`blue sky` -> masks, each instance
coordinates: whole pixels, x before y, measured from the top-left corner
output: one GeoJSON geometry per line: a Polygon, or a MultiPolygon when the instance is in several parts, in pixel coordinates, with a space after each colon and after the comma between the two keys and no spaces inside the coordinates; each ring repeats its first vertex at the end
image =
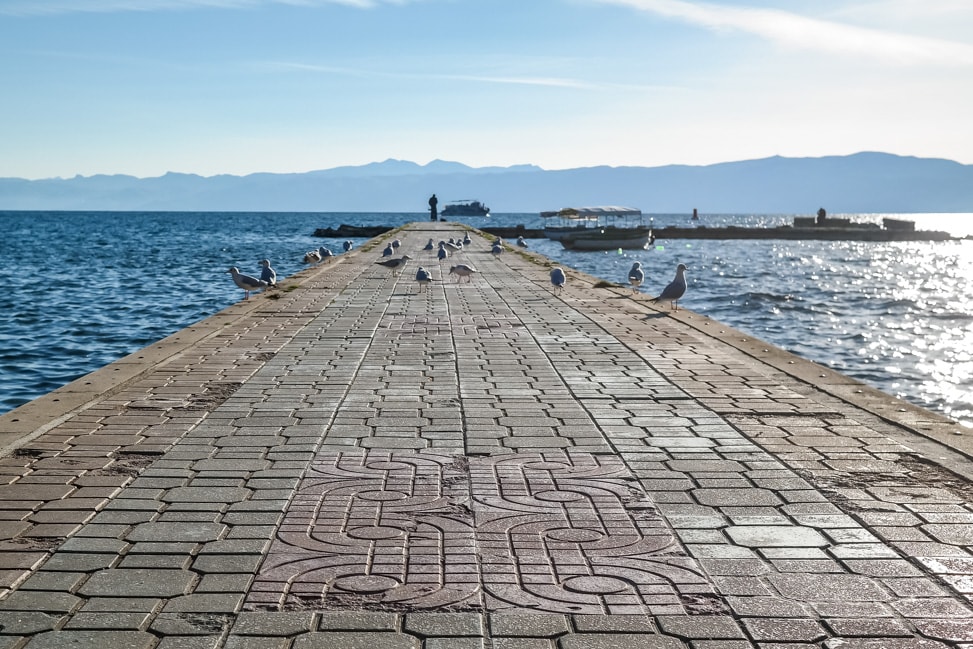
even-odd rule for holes
{"type": "Polygon", "coordinates": [[[438,158],[477,166],[535,164],[547,169],[602,165],[708,164],[761,157],[842,155],[867,150],[973,162],[973,0],[423,0],[0,0],[0,177],[39,178],[121,173],[150,178],[172,171],[205,175],[308,171],[396,158],[423,164],[438,158]]]}

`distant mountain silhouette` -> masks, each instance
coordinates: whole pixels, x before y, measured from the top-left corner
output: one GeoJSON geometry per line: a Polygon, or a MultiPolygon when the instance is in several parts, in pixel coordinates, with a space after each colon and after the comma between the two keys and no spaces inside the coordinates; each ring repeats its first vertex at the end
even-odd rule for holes
{"type": "Polygon", "coordinates": [[[438,193],[441,207],[452,200],[477,199],[486,203],[494,213],[537,212],[572,205],[616,204],[637,207],[648,213],[686,213],[697,207],[703,213],[813,213],[822,205],[831,213],[973,212],[973,166],[950,161],[867,152],[852,155],[815,158],[770,158],[702,166],[622,167],[601,166],[550,171],[532,165],[474,168],[460,163],[436,160],[425,165],[396,160],[293,174],[256,173],[244,176],[221,175],[208,177],[171,172],[154,178],[113,175],[35,180],[0,178],[0,210],[268,211],[355,212],[424,212],[429,194],[438,193]]]}

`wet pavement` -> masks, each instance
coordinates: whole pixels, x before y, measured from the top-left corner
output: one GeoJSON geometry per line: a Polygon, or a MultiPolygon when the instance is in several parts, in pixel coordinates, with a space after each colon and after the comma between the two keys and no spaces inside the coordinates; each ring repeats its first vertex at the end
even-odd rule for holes
{"type": "Polygon", "coordinates": [[[463,234],[459,225],[418,222],[283,282],[280,289],[242,301],[218,315],[0,418],[0,550],[0,649],[71,647],[157,649],[644,649],[806,649],[926,649],[973,646],[973,470],[965,430],[693,313],[657,308],[643,295],[568,270],[567,287],[555,297],[548,278],[551,263],[513,248],[496,257],[483,237],[442,263],[422,244],[463,234]],[[413,259],[399,272],[374,263],[393,236],[413,259]],[[476,265],[469,282],[447,272],[455,262],[476,265]],[[432,271],[435,281],[421,288],[414,279],[419,264],[432,271]]]}

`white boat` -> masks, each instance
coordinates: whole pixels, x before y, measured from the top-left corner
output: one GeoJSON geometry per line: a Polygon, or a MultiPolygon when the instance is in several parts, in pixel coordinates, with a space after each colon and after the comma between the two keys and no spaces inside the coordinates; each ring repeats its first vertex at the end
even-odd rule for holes
{"type": "Polygon", "coordinates": [[[568,250],[591,251],[622,249],[642,249],[654,240],[651,224],[646,224],[640,209],[616,206],[597,206],[595,207],[565,208],[554,211],[541,212],[540,217],[547,219],[556,219],[556,225],[545,226],[544,233],[548,239],[558,241],[568,250]]]}

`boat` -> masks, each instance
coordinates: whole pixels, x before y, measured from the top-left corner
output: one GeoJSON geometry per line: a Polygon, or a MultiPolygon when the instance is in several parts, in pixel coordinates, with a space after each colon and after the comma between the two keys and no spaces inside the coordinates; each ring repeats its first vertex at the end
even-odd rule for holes
{"type": "Polygon", "coordinates": [[[479,201],[464,199],[465,200],[454,201],[446,205],[440,214],[443,216],[479,216],[484,217],[489,216],[490,211],[488,207],[479,201]]]}
{"type": "Polygon", "coordinates": [[[544,233],[548,239],[560,242],[565,249],[583,251],[598,251],[620,249],[640,249],[654,241],[652,224],[645,223],[641,210],[635,208],[616,206],[594,206],[596,207],[563,208],[559,210],[542,212],[540,216],[545,219],[556,219],[556,225],[545,226],[544,233]]]}

